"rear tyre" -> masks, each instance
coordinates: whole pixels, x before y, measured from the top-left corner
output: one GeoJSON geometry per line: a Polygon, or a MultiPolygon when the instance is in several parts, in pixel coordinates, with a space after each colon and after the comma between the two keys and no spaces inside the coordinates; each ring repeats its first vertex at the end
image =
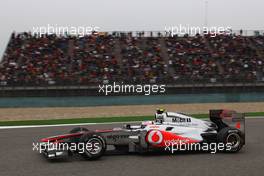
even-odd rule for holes
{"type": "Polygon", "coordinates": [[[244,140],[242,136],[241,131],[235,128],[230,127],[226,127],[222,129],[221,129],[217,135],[218,144],[219,143],[223,143],[225,145],[224,152],[230,153],[234,153],[240,151],[243,146],[244,142],[244,140]]]}
{"type": "Polygon", "coordinates": [[[86,128],[82,127],[77,127],[73,128],[70,132],[71,133],[76,133],[86,131],[90,131],[86,128]]]}
{"type": "Polygon", "coordinates": [[[86,159],[89,160],[94,160],[99,158],[105,153],[106,149],[106,144],[104,138],[100,135],[96,133],[92,132],[93,133],[88,133],[83,135],[80,139],[80,143],[83,143],[84,147],[83,153],[80,154],[86,159]]]}

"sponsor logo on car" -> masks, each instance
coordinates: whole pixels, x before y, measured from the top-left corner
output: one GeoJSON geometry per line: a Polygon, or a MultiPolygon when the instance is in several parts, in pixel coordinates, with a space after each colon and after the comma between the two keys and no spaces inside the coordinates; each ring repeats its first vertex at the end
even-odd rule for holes
{"type": "Polygon", "coordinates": [[[163,140],[163,136],[161,132],[157,130],[153,130],[149,132],[147,138],[148,142],[152,144],[160,144],[163,140]]]}
{"type": "Polygon", "coordinates": [[[172,120],[172,122],[180,123],[183,122],[191,122],[191,118],[185,118],[177,117],[173,117],[172,120]]]}

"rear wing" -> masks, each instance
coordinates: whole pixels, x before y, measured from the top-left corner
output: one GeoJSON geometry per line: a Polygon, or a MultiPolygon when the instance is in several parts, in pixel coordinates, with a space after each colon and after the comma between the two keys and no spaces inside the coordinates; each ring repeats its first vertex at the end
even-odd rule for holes
{"type": "Polygon", "coordinates": [[[232,110],[225,110],[221,109],[223,110],[210,110],[209,112],[210,120],[216,124],[218,128],[218,130],[222,130],[220,129],[227,127],[232,127],[238,129],[244,134],[245,134],[245,114],[243,113],[237,113],[236,111],[232,110]]]}

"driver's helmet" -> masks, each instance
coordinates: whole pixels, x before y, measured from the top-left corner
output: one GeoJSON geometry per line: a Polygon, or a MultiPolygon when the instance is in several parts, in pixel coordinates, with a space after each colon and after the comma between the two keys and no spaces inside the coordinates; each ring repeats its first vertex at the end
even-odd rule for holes
{"type": "Polygon", "coordinates": [[[156,111],[157,114],[161,114],[165,112],[165,109],[161,108],[158,108],[156,111]]]}
{"type": "Polygon", "coordinates": [[[164,117],[165,109],[161,108],[158,108],[156,111],[155,117],[155,121],[161,123],[164,121],[164,117]]]}

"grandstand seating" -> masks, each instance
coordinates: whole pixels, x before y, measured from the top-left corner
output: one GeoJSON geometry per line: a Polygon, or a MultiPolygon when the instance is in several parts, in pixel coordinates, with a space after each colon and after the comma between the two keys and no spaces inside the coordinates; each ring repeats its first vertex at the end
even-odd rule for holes
{"type": "Polygon", "coordinates": [[[42,35],[41,37],[25,32],[17,34],[13,33],[7,47],[0,65],[0,86],[38,86],[61,85],[94,85],[100,83],[107,83],[118,82],[138,84],[141,83],[160,83],[179,84],[202,83],[218,83],[238,82],[246,83],[264,82],[264,36],[217,35],[216,37],[198,35],[194,36],[173,37],[161,36],[154,37],[134,36],[129,33],[123,33],[118,35],[115,33],[101,35],[97,34],[82,37],[72,36],[42,35]]]}

